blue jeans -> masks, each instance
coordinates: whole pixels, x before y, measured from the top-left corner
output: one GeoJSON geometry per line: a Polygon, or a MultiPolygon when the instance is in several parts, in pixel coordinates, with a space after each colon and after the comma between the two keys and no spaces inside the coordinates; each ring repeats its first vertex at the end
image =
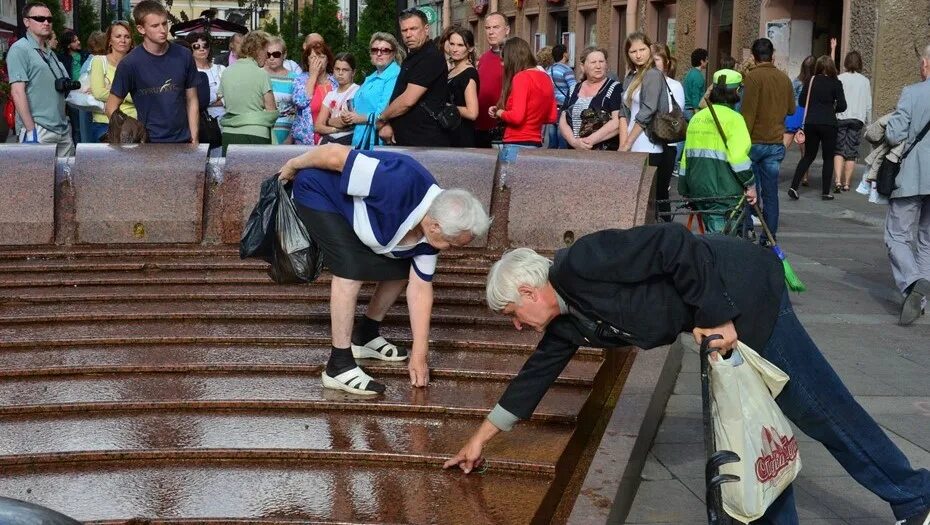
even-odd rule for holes
{"type": "Polygon", "coordinates": [[[548,149],[569,149],[566,139],[562,137],[559,131],[558,124],[556,124],[549,127],[549,136],[548,149]]]}
{"type": "Polygon", "coordinates": [[[99,143],[104,134],[108,131],[108,124],[93,122],[90,125],[89,135],[87,142],[94,143],[99,143]]]}
{"type": "Polygon", "coordinates": [[[757,191],[762,203],[763,217],[773,236],[777,235],[779,215],[778,185],[780,166],[785,154],[784,144],[752,144],[750,151],[750,157],[755,178],[757,191]]]}
{"type": "MultiPolygon", "coordinates": [[[[776,400],[783,413],[804,433],[822,443],[833,456],[857,482],[890,504],[897,519],[906,519],[930,507],[930,471],[913,469],[904,455],[853,397],[811,339],[793,312],[788,295],[785,290],[772,336],[759,354],[790,375],[790,380],[776,400]]],[[[770,507],[764,516],[753,524],[798,524],[793,492],[787,489],[770,507]]]]}

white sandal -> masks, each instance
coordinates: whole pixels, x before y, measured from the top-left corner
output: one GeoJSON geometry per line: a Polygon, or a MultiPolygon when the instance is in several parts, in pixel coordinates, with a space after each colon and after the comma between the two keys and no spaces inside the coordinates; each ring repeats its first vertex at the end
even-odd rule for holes
{"type": "Polygon", "coordinates": [[[334,377],[330,377],[325,371],[321,375],[324,388],[339,390],[354,394],[365,395],[376,395],[384,391],[384,385],[377,382],[360,367],[358,366],[339,374],[334,377]],[[379,390],[368,389],[369,385],[379,390]]]}
{"type": "Polygon", "coordinates": [[[352,356],[357,359],[363,359],[367,358],[388,361],[402,361],[408,358],[407,352],[401,350],[395,345],[389,342],[381,336],[379,336],[364,345],[359,345],[351,344],[352,356]]]}

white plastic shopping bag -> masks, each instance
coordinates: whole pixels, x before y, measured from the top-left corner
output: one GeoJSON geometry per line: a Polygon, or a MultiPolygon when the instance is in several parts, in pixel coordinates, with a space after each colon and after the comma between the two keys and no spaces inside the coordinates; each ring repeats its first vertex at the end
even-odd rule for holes
{"type": "Polygon", "coordinates": [[[723,465],[719,472],[740,476],[740,481],[722,485],[722,501],[724,511],[735,519],[748,523],[761,517],[769,506],[793,481],[801,470],[801,463],[797,441],[787,419],[774,401],[790,377],[741,342],[729,359],[710,360],[711,406],[717,450],[730,450],[740,455],[740,462],[723,465]]]}

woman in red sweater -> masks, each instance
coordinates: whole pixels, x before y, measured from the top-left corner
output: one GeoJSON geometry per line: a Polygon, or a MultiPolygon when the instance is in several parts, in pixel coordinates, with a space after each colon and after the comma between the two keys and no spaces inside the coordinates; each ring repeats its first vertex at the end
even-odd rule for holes
{"type": "Polygon", "coordinates": [[[489,116],[499,119],[506,125],[503,140],[504,144],[533,147],[542,147],[542,127],[557,120],[557,112],[553,84],[547,73],[537,68],[537,63],[528,43],[520,38],[512,38],[507,40],[502,50],[502,59],[504,63],[504,77],[502,94],[497,106],[490,107],[488,111],[489,116]]]}

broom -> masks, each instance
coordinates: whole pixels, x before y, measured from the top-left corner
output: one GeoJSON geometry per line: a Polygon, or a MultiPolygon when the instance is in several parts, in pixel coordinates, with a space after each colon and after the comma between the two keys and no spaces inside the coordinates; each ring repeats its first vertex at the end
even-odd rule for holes
{"type": "Polygon", "coordinates": [[[784,270],[786,284],[791,291],[798,292],[806,291],[807,288],[797,275],[789,263],[783,250],[777,245],[764,219],[760,209],[758,203],[754,203],[753,208],[762,226],[770,245],[775,253],[782,262],[784,270]]]}

